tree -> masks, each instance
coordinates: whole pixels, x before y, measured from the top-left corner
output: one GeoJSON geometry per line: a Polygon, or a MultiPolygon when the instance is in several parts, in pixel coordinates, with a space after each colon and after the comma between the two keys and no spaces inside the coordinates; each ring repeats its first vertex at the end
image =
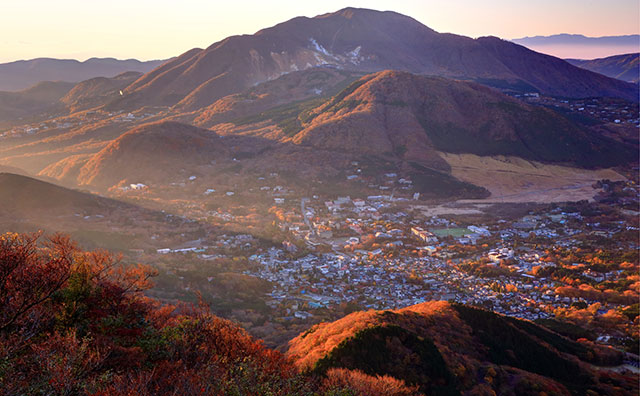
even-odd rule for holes
{"type": "Polygon", "coordinates": [[[52,297],[65,283],[69,279],[76,247],[67,237],[56,234],[38,249],[37,242],[42,234],[23,234],[7,233],[0,236],[0,332],[10,331],[16,324],[26,316],[32,314],[37,315],[33,312],[52,297]]]}

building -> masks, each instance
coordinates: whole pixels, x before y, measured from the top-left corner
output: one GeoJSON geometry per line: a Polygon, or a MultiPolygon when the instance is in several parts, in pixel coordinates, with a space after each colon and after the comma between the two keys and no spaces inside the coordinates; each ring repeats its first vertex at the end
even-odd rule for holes
{"type": "Polygon", "coordinates": [[[426,243],[433,243],[437,242],[437,237],[432,233],[420,227],[412,227],[411,230],[412,234],[421,240],[426,243]]]}

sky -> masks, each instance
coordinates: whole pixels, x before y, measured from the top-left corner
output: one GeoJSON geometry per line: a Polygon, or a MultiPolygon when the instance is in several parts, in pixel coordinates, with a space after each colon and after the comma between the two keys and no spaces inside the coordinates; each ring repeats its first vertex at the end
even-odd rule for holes
{"type": "Polygon", "coordinates": [[[0,62],[46,57],[84,60],[91,57],[135,58],[140,60],[163,59],[178,55],[194,47],[204,48],[230,35],[249,34],[297,16],[312,16],[335,11],[348,6],[395,11],[410,16],[437,31],[455,33],[473,37],[492,35],[507,39],[529,36],[565,33],[583,34],[592,37],[640,33],[640,5],[638,0],[372,0],[323,0],[319,1],[291,0],[248,1],[242,0],[50,0],[0,0],[0,62]]]}

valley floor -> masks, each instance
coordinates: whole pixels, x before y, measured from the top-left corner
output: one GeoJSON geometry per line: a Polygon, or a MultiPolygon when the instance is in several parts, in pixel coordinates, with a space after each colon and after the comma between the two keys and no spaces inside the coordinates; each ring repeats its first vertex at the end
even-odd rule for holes
{"type": "Polygon", "coordinates": [[[451,167],[453,176],[461,180],[487,188],[492,193],[488,198],[477,200],[464,200],[463,203],[502,203],[532,202],[541,203],[593,200],[594,192],[592,185],[599,180],[607,179],[613,181],[623,181],[624,177],[612,169],[605,169],[591,170],[565,166],[545,164],[514,157],[497,156],[493,157],[484,157],[471,154],[461,154],[439,153],[451,167]]]}

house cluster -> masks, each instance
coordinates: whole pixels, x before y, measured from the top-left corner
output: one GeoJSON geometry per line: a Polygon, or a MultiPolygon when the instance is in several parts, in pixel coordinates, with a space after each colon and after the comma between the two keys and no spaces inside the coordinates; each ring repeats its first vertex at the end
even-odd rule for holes
{"type": "Polygon", "coordinates": [[[562,98],[557,98],[538,95],[538,97],[528,96],[523,97],[525,100],[533,104],[559,108],[567,111],[599,120],[605,122],[624,125],[630,125],[640,127],[640,119],[638,112],[637,104],[615,99],[607,98],[572,99],[562,98]]]}
{"type": "MultiPolygon", "coordinates": [[[[565,212],[557,208],[545,213],[531,214],[509,221],[501,220],[488,226],[481,224],[460,224],[452,220],[436,216],[418,219],[394,204],[392,197],[380,195],[358,199],[342,196],[331,200],[303,199],[300,207],[291,199],[287,200],[284,215],[277,221],[280,229],[289,233],[290,239],[279,249],[266,253],[253,255],[250,259],[256,265],[248,274],[270,281],[274,290],[267,296],[268,304],[289,319],[311,319],[316,309],[333,307],[343,303],[354,303],[364,308],[385,309],[409,305],[432,299],[441,299],[481,305],[507,315],[531,319],[544,318],[557,307],[566,307],[583,299],[556,295],[555,291],[562,283],[532,274],[535,267],[552,267],[557,264],[542,259],[543,252],[530,247],[514,247],[515,238],[547,237],[559,246],[576,246],[578,242],[574,235],[606,228],[610,233],[616,230],[585,222],[578,212],[565,212]],[[462,245],[475,245],[479,252],[475,258],[495,266],[499,265],[511,269],[511,275],[480,276],[467,273],[457,266],[463,261],[447,248],[452,243],[462,245]],[[310,251],[326,251],[319,246],[330,247],[331,253],[312,253],[300,258],[291,254],[298,252],[299,243],[305,243],[310,251]]],[[[607,275],[585,270],[584,275],[595,280],[606,279],[607,275]]]]}
{"type": "Polygon", "coordinates": [[[226,249],[245,250],[254,249],[258,242],[256,238],[249,234],[243,234],[229,235],[223,234],[212,240],[200,239],[184,243],[178,247],[157,249],[156,253],[161,254],[180,253],[184,254],[189,253],[198,253],[198,257],[205,260],[224,256],[217,253],[226,249]]]}
{"type": "MultiPolygon", "coordinates": [[[[364,308],[387,309],[401,307],[435,299],[482,305],[508,315],[530,319],[549,317],[547,306],[566,306],[580,299],[556,296],[553,291],[559,285],[552,281],[531,276],[509,281],[516,289],[508,292],[496,287],[496,280],[471,276],[435,257],[403,257],[381,260],[374,257],[356,256],[333,253],[318,255],[312,254],[296,259],[287,259],[283,251],[276,250],[266,254],[257,254],[250,257],[256,269],[245,273],[270,281],[274,285],[272,291],[267,297],[267,304],[274,309],[279,309],[287,316],[301,318],[295,312],[304,312],[305,318],[312,317],[315,308],[332,308],[341,303],[350,302],[364,308]]],[[[497,283],[506,283],[507,279],[499,279],[497,283]]]]}

